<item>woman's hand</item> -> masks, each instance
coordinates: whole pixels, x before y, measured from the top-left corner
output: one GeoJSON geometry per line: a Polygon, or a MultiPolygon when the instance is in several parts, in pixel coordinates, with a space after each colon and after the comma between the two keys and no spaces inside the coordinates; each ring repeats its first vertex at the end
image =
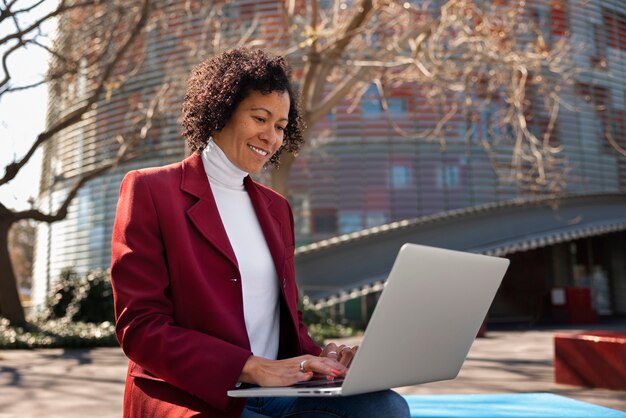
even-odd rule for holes
{"type": "Polygon", "coordinates": [[[334,359],[329,357],[317,357],[310,355],[304,355],[296,357],[282,360],[271,360],[255,356],[251,356],[245,364],[240,377],[241,382],[251,383],[261,386],[289,386],[301,381],[310,380],[314,375],[325,376],[329,378],[344,377],[348,370],[346,366],[334,359]]]}
{"type": "Polygon", "coordinates": [[[324,348],[320,354],[320,357],[325,357],[333,359],[337,361],[348,369],[358,349],[358,346],[350,347],[342,344],[338,346],[334,343],[331,342],[324,348]]]}

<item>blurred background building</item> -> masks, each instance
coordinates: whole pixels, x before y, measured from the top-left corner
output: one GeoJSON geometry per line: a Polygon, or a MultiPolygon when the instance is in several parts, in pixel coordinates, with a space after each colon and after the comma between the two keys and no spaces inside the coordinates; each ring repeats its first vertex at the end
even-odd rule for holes
{"type": "MultiPolygon", "coordinates": [[[[607,133],[626,149],[626,4],[621,1],[527,0],[524,19],[534,20],[541,29],[547,45],[566,37],[575,45],[576,79],[562,95],[569,106],[562,106],[550,142],[562,146],[570,168],[561,206],[570,210],[561,214],[548,199],[523,184],[503,180],[494,173],[494,167],[510,158],[510,146],[502,145],[493,157],[479,143],[505,134],[491,123],[503,105],[496,100],[468,120],[457,116],[445,122],[446,148],[437,141],[419,140],[401,135],[398,130],[429,129],[442,119],[416,83],[391,90],[384,111],[376,87],[369,88],[358,106],[347,100],[313,127],[309,144],[295,161],[289,180],[289,196],[294,212],[299,261],[304,273],[301,287],[310,303],[353,322],[364,322],[381,288],[382,272],[362,273],[359,278],[337,275],[328,286],[316,286],[313,277],[317,265],[349,263],[320,251],[325,248],[340,255],[351,246],[365,256],[389,245],[389,253],[381,252],[379,264],[387,270],[398,247],[393,241],[409,230],[416,233],[406,238],[418,243],[434,243],[423,233],[435,216],[441,226],[431,231],[440,246],[506,256],[513,261],[490,313],[491,321],[552,321],[593,322],[600,315],[626,315],[626,211],[626,160],[606,140],[607,133]],[[554,220],[551,228],[533,229],[533,216],[554,220]],[[500,231],[507,239],[479,240],[486,234],[497,236],[500,231]],[[538,206],[551,208],[539,215],[531,209],[538,206]],[[475,224],[477,212],[490,222],[475,224]],[[455,232],[471,238],[467,242],[456,238],[455,232]]],[[[157,10],[167,15],[167,25],[154,25],[142,40],[143,56],[131,58],[126,68],[133,75],[120,89],[112,88],[76,129],[64,132],[45,146],[39,201],[45,208],[54,209],[72,186],[72,178],[109,155],[112,133],[131,123],[141,109],[142,98],[166,83],[172,83],[165,110],[156,118],[148,141],[142,145],[141,157],[92,181],[81,189],[65,221],[38,225],[32,299],[41,304],[50,285],[66,267],[81,273],[94,269],[107,269],[110,261],[110,239],[120,181],[126,172],[135,168],[168,164],[184,158],[186,151],[178,119],[186,75],[203,54],[189,54],[190,46],[201,41],[205,16],[190,12],[196,2],[157,0],[157,10]]],[[[289,45],[290,39],[275,36],[281,10],[280,1],[236,1],[224,3],[217,18],[225,39],[235,40],[252,28],[253,39],[264,39],[271,49],[289,45]],[[261,26],[252,27],[253,16],[261,16],[261,26]]],[[[85,81],[79,77],[72,83],[51,88],[49,118],[80,104],[85,81]]],[[[551,121],[539,109],[528,121],[539,136],[551,121]]],[[[83,42],[61,26],[61,42],[83,42]]],[[[540,109],[541,94],[529,88],[526,97],[540,109]]],[[[433,1],[429,9],[436,13],[439,2],[433,1]]]]}

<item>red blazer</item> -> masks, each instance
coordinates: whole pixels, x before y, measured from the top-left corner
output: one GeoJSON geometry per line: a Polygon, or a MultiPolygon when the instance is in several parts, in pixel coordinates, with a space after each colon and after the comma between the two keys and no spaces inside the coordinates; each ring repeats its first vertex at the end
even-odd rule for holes
{"type": "MultiPolygon", "coordinates": [[[[252,355],[244,321],[241,280],[236,259],[223,226],[200,156],[195,154],[179,163],[159,168],[150,168],[129,172],[122,182],[113,231],[111,278],[114,292],[117,337],[126,355],[130,358],[124,400],[124,417],[240,417],[244,400],[228,398],[226,391],[235,387],[245,362],[252,355]]],[[[246,177],[244,183],[260,223],[277,270],[282,295],[280,299],[281,306],[279,359],[305,354],[319,355],[320,349],[309,336],[301,314],[297,309],[298,292],[295,280],[293,218],[287,201],[280,195],[246,177]]]]}

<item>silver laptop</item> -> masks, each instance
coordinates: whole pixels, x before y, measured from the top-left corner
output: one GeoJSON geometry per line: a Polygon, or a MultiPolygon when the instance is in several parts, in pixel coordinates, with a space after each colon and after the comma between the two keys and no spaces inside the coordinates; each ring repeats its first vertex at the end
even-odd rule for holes
{"type": "Polygon", "coordinates": [[[506,259],[405,243],[400,250],[388,278],[384,289],[367,327],[361,344],[346,376],[341,382],[314,381],[301,383],[288,387],[255,387],[228,391],[228,396],[239,397],[346,396],[404,386],[456,378],[491,304],[509,264],[506,259]]]}

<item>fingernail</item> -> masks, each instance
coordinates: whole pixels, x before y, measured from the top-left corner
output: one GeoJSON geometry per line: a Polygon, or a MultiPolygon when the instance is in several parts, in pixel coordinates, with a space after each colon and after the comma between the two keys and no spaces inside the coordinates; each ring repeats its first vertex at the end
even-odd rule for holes
{"type": "Polygon", "coordinates": [[[331,372],[335,375],[337,376],[341,374],[341,371],[340,371],[336,369],[331,369],[331,372]]]}
{"type": "Polygon", "coordinates": [[[327,375],[326,378],[326,380],[331,381],[335,380],[334,379],[334,377],[329,375],[327,375]]]}

